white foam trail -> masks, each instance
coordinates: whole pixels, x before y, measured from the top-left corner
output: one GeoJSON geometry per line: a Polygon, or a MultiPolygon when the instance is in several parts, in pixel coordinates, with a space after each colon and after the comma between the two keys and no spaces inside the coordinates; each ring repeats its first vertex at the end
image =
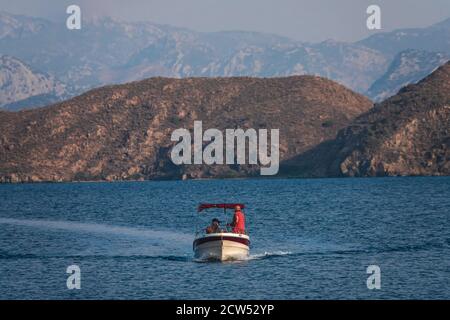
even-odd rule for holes
{"type": "Polygon", "coordinates": [[[256,260],[265,258],[273,256],[283,256],[292,254],[292,252],[290,251],[274,251],[272,252],[267,252],[256,254],[251,254],[248,258],[248,260],[256,260]]]}
{"type": "Polygon", "coordinates": [[[39,220],[4,218],[0,218],[0,224],[8,224],[31,227],[64,230],[71,232],[80,232],[93,233],[110,234],[129,237],[148,238],[155,240],[159,240],[183,242],[191,242],[194,236],[177,232],[155,230],[140,228],[135,228],[100,224],[88,223],[83,223],[68,221],[39,220]]]}

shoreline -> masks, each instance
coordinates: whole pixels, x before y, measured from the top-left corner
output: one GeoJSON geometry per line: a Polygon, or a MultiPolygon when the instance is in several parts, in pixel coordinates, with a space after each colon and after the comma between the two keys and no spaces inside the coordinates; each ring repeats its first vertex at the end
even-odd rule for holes
{"type": "Polygon", "coordinates": [[[112,183],[143,182],[141,183],[150,182],[165,182],[172,181],[176,182],[191,181],[216,181],[220,180],[224,181],[243,180],[308,180],[341,179],[381,179],[386,178],[390,179],[401,178],[427,178],[450,177],[450,175],[398,175],[394,176],[339,176],[317,177],[301,177],[289,176],[267,177],[269,176],[259,177],[252,176],[246,177],[222,178],[204,178],[182,179],[132,179],[110,180],[79,180],[57,181],[25,181],[9,182],[1,181],[0,185],[10,185],[33,184],[65,184],[88,183],[112,183]]]}

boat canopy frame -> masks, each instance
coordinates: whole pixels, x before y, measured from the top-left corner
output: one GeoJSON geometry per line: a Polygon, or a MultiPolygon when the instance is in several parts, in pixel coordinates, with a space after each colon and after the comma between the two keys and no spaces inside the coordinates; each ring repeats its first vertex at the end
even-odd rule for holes
{"type": "Polygon", "coordinates": [[[200,213],[205,210],[207,209],[216,208],[224,209],[224,211],[227,209],[233,209],[237,206],[240,206],[241,210],[245,208],[245,204],[239,203],[214,203],[216,204],[210,203],[200,203],[197,210],[199,214],[200,213]]]}

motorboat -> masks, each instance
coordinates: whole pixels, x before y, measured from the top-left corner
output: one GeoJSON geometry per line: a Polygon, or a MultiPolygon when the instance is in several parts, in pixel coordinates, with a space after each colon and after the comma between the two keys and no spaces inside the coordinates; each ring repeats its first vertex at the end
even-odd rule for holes
{"type": "MultiPolygon", "coordinates": [[[[193,244],[194,258],[203,261],[217,261],[240,260],[244,260],[248,258],[249,254],[249,250],[250,238],[248,234],[244,233],[234,233],[228,226],[211,233],[206,233],[205,228],[197,232],[193,244]]],[[[245,204],[227,203],[220,204],[200,204],[197,212],[201,212],[206,209],[215,208],[222,208],[226,214],[226,209],[233,209],[237,206],[244,208],[245,204]]]]}

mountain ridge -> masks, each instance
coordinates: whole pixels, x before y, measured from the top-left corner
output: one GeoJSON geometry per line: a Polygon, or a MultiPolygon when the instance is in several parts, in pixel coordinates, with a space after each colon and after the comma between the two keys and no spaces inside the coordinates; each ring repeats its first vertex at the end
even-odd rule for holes
{"type": "Polygon", "coordinates": [[[381,54],[374,50],[363,46],[341,42],[324,42],[317,44],[310,44],[275,35],[256,32],[246,32],[228,31],[205,33],[148,22],[134,23],[106,18],[84,23],[81,30],[73,31],[68,30],[59,23],[39,20],[35,21],[30,17],[20,17],[4,14],[0,18],[0,43],[3,54],[8,54],[26,62],[39,70],[44,70],[63,82],[71,84],[80,93],[93,87],[126,82],[157,76],[180,77],[205,76],[243,76],[266,77],[310,74],[323,76],[339,82],[361,93],[365,91],[377,76],[382,74],[388,63],[381,54]]]}
{"type": "Polygon", "coordinates": [[[445,175],[450,175],[450,61],[442,66],[416,84],[411,84],[403,88],[394,96],[377,105],[367,112],[359,116],[345,129],[340,130],[336,138],[325,142],[299,156],[293,158],[286,161],[282,170],[284,174],[292,174],[298,176],[359,176],[445,175]]]}
{"type": "MultiPolygon", "coordinates": [[[[448,19],[425,28],[405,29],[376,34],[360,41],[352,43],[330,40],[317,43],[303,42],[272,34],[247,31],[198,32],[184,28],[148,22],[130,22],[109,17],[100,17],[84,20],[82,30],[71,31],[66,29],[63,22],[54,22],[43,19],[4,13],[0,14],[0,45],[2,52],[25,62],[35,68],[46,72],[71,88],[70,95],[74,96],[92,88],[109,84],[124,83],[156,76],[179,77],[198,77],[237,76],[274,77],[309,74],[322,76],[338,82],[377,101],[383,99],[370,88],[381,81],[396,54],[407,49],[437,51],[450,54],[450,31],[448,19]]],[[[417,77],[411,69],[412,79],[405,79],[404,84],[416,81],[417,77]]],[[[13,102],[9,107],[20,108],[20,104],[13,102]]],[[[26,101],[25,106],[30,107],[32,103],[26,101]]],[[[388,92],[383,98],[396,92],[388,92]]],[[[38,100],[43,103],[45,98],[38,100]]]]}
{"type": "Polygon", "coordinates": [[[412,49],[408,49],[400,52],[395,56],[386,73],[373,83],[367,92],[367,95],[371,97],[373,101],[380,102],[394,95],[403,87],[409,84],[419,81],[450,60],[450,54],[412,49]]]}
{"type": "Polygon", "coordinates": [[[0,106],[7,106],[13,104],[23,107],[23,101],[30,101],[32,106],[42,106],[48,103],[59,101],[67,96],[67,90],[65,85],[57,80],[52,76],[42,72],[34,70],[28,65],[22,61],[7,55],[0,55],[0,88],[2,93],[0,96],[0,106]],[[31,101],[37,97],[41,98],[47,95],[44,104],[37,104],[31,101]]]}
{"type": "Polygon", "coordinates": [[[179,179],[184,175],[189,178],[236,177],[252,176],[259,170],[258,166],[235,165],[197,166],[175,166],[170,159],[169,152],[174,143],[170,140],[171,132],[179,127],[191,129],[195,120],[202,120],[204,128],[217,128],[221,130],[228,128],[280,129],[280,154],[282,159],[291,157],[335,136],[338,130],[346,126],[353,118],[372,107],[372,101],[330,80],[313,76],[292,76],[280,78],[256,78],[246,77],[224,78],[193,78],[177,79],[157,77],[122,85],[112,85],[94,89],[77,97],[44,108],[14,112],[0,111],[0,180],[5,182],[70,181],[101,180],[179,179]]]}

